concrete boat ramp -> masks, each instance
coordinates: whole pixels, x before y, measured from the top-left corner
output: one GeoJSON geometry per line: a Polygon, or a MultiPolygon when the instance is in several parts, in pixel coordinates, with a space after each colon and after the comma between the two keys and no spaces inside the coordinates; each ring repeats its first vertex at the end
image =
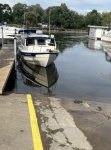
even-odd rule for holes
{"type": "Polygon", "coordinates": [[[12,93],[8,95],[0,95],[0,150],[110,150],[111,148],[111,104],[102,103],[94,102],[89,102],[84,100],[68,99],[53,97],[47,97],[42,95],[36,94],[29,95],[12,93]]]}
{"type": "Polygon", "coordinates": [[[13,44],[9,45],[4,45],[0,51],[0,150],[110,150],[111,148],[111,103],[107,104],[108,103],[102,103],[98,102],[75,99],[52,97],[36,93],[31,95],[29,94],[18,94],[16,93],[4,94],[4,89],[14,64],[14,51],[13,44]]]}
{"type": "Polygon", "coordinates": [[[14,64],[14,45],[12,44],[4,44],[2,48],[0,50],[0,94],[2,94],[6,84],[11,71],[14,64]]]}

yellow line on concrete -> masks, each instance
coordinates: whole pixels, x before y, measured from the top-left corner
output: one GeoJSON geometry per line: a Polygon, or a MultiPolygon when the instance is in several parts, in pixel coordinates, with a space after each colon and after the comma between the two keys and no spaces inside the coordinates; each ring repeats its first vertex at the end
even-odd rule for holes
{"type": "Polygon", "coordinates": [[[27,94],[28,108],[29,106],[30,119],[32,131],[33,142],[34,146],[34,150],[43,150],[43,147],[40,134],[38,124],[37,117],[36,116],[34,107],[31,96],[30,94],[27,94]]]}

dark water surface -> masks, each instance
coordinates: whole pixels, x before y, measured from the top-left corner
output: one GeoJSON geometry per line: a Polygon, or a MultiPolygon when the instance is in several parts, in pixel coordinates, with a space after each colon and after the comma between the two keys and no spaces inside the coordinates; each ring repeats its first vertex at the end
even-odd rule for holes
{"type": "MultiPolygon", "coordinates": [[[[58,57],[55,62],[55,65],[45,69],[41,67],[40,67],[36,73],[34,73],[35,75],[45,73],[44,78],[46,78],[45,81],[50,81],[50,84],[46,85],[42,84],[44,83],[36,84],[35,82],[31,83],[32,81],[33,80],[27,81],[24,79],[23,74],[21,71],[17,71],[16,89],[17,93],[41,93],[50,95],[61,96],[71,98],[82,99],[106,102],[111,102],[111,63],[109,58],[108,60],[106,54],[103,50],[104,45],[100,41],[96,41],[88,40],[87,36],[84,34],[59,34],[55,35],[56,39],[60,52],[59,56],[58,57]],[[49,86],[51,88],[46,88],[49,86]],[[52,82],[52,78],[54,79],[52,82]]],[[[109,46],[110,48],[110,45],[106,45],[109,46]]]]}

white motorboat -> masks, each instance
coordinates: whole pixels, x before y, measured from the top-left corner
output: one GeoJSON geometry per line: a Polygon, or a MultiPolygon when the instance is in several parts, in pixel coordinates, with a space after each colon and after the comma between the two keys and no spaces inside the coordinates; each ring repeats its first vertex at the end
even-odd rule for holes
{"type": "Polygon", "coordinates": [[[110,31],[106,31],[105,34],[102,35],[101,40],[107,42],[111,42],[111,29],[110,31]]]}
{"type": "Polygon", "coordinates": [[[102,41],[109,42],[111,42],[111,26],[109,23],[109,26],[96,26],[88,25],[89,30],[88,37],[90,39],[102,41]]]}
{"type": "Polygon", "coordinates": [[[59,74],[58,76],[58,74],[57,69],[54,63],[53,62],[50,66],[46,67],[43,67],[28,63],[26,61],[22,60],[20,62],[19,69],[22,74],[23,79],[24,83],[25,84],[29,86],[33,86],[40,87],[42,86],[47,88],[49,89],[51,87],[57,82],[59,74]]]}
{"type": "Polygon", "coordinates": [[[9,43],[14,40],[16,34],[17,35],[19,31],[20,30],[23,28],[13,27],[12,27],[5,25],[0,25],[0,44],[2,44],[2,38],[4,42],[5,43],[9,43]]]}
{"type": "Polygon", "coordinates": [[[35,32],[35,33],[30,32],[30,30],[25,31],[24,30],[22,34],[21,33],[21,38],[17,41],[19,41],[18,48],[18,50],[22,59],[23,59],[29,63],[34,64],[45,67],[48,66],[53,63],[56,59],[59,53],[59,50],[56,49],[56,44],[55,40],[54,35],[46,35],[42,33],[36,33],[36,29],[35,32]],[[28,34],[26,33],[27,31],[28,33],[28,34]]]}

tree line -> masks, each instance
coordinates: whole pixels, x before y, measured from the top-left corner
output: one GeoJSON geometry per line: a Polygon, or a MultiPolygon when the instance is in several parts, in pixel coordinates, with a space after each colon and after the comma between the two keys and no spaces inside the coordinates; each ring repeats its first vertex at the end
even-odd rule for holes
{"type": "Polygon", "coordinates": [[[79,14],[78,12],[71,10],[67,7],[65,3],[63,3],[59,6],[54,6],[46,8],[48,9],[43,9],[39,4],[28,6],[26,4],[20,3],[16,3],[18,4],[13,5],[12,9],[8,4],[0,4],[0,22],[2,23],[7,22],[7,24],[12,24],[23,25],[23,24],[27,26],[27,27],[31,26],[32,27],[36,27],[40,25],[40,23],[44,23],[48,25],[50,20],[50,24],[52,28],[79,29],[87,28],[88,25],[107,26],[108,26],[111,21],[111,12],[107,12],[107,11],[100,13],[96,10],[94,9],[86,14],[87,15],[79,14]]]}

